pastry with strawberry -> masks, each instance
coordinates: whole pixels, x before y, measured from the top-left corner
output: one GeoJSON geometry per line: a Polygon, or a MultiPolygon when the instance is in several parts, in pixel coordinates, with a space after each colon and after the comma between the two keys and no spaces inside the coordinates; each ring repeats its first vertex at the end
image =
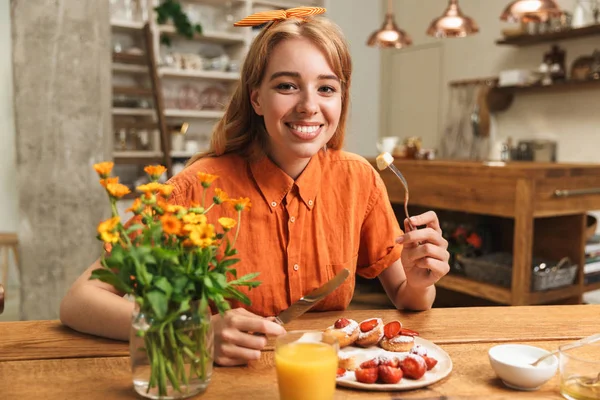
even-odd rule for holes
{"type": "Polygon", "coordinates": [[[383,322],[381,318],[373,318],[361,322],[359,325],[359,330],[358,339],[356,340],[356,344],[362,347],[368,347],[377,345],[383,336],[383,322]]]}
{"type": "Polygon", "coordinates": [[[351,319],[341,318],[334,322],[333,326],[328,327],[325,332],[332,335],[338,340],[340,348],[348,346],[354,343],[358,339],[359,335],[359,326],[357,322],[351,319]]]}
{"type": "Polygon", "coordinates": [[[384,336],[379,345],[385,350],[395,352],[408,352],[414,347],[414,337],[418,335],[418,333],[402,327],[401,321],[391,321],[384,326],[384,336]]]}
{"type": "Polygon", "coordinates": [[[399,366],[399,360],[393,357],[379,357],[363,362],[355,372],[355,376],[358,382],[371,384],[377,382],[385,384],[397,384],[402,378],[403,372],[399,366]]]}

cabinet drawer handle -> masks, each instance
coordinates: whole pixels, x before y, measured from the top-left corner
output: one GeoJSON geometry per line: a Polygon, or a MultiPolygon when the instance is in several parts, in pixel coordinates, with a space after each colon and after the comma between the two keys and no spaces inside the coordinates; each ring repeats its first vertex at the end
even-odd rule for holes
{"type": "Polygon", "coordinates": [[[600,194],[600,188],[590,188],[586,189],[579,189],[567,190],[569,189],[561,190],[555,190],[554,192],[554,196],[557,197],[565,197],[583,195],[596,194],[600,194]]]}

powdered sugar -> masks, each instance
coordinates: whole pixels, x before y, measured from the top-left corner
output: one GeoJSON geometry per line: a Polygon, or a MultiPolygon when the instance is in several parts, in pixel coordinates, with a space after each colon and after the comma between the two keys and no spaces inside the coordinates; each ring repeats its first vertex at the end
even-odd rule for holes
{"type": "Polygon", "coordinates": [[[399,359],[397,357],[386,354],[382,354],[378,356],[377,361],[378,359],[378,364],[382,364],[390,362],[394,362],[392,361],[397,360],[399,359]]]}
{"type": "Polygon", "coordinates": [[[426,365],[425,361],[422,356],[416,354],[410,353],[406,356],[406,358],[410,358],[415,360],[419,363],[426,365]]]}
{"type": "Polygon", "coordinates": [[[410,351],[410,353],[419,355],[420,356],[427,356],[427,349],[423,346],[419,345],[415,345],[410,351]]]}
{"type": "Polygon", "coordinates": [[[411,336],[398,335],[389,340],[390,343],[409,343],[414,342],[414,338],[411,336]]]}
{"type": "Polygon", "coordinates": [[[349,319],[349,324],[341,329],[341,331],[342,331],[348,336],[352,335],[357,328],[358,328],[358,324],[355,320],[349,319]]]}

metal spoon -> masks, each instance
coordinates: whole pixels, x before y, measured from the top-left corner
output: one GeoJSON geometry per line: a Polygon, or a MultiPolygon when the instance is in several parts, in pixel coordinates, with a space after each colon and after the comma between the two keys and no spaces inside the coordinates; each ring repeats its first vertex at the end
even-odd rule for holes
{"type": "MultiPolygon", "coordinates": [[[[600,339],[600,332],[599,334],[595,334],[581,339],[563,347],[563,350],[570,349],[594,342],[600,339]]],[[[559,353],[559,349],[552,352],[539,358],[535,361],[530,364],[532,366],[536,366],[542,361],[549,357],[559,353]]]]}

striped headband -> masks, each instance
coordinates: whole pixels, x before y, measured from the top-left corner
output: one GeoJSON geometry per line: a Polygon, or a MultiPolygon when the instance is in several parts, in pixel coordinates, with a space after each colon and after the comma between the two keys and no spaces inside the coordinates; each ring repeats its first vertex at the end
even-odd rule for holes
{"type": "Polygon", "coordinates": [[[322,14],[326,13],[326,9],[321,7],[298,7],[285,10],[275,10],[255,13],[242,19],[233,24],[237,27],[245,27],[258,26],[268,22],[285,20],[291,18],[296,18],[305,19],[310,16],[322,14]]]}

